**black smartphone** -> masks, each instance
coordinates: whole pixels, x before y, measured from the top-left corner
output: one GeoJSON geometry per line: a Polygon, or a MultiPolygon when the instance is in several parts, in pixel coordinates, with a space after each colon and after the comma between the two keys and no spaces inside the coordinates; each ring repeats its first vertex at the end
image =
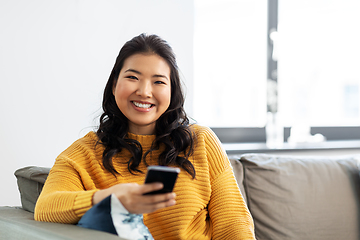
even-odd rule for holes
{"type": "Polygon", "coordinates": [[[146,193],[143,195],[155,194],[172,192],[178,175],[180,171],[180,168],[161,166],[149,166],[147,169],[147,175],[146,173],[145,183],[161,182],[162,183],[164,187],[163,188],[159,190],[146,193]]]}

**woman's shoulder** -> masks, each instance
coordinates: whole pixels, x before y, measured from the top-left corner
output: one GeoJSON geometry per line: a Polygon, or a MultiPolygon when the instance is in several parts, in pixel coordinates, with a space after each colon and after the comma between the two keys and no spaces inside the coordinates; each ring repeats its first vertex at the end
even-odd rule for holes
{"type": "Polygon", "coordinates": [[[188,126],[190,127],[190,129],[195,132],[201,132],[206,130],[207,129],[211,129],[209,128],[208,127],[197,124],[192,124],[188,126]]]}
{"type": "Polygon", "coordinates": [[[98,143],[100,143],[97,135],[94,131],[90,131],[82,137],[76,140],[72,145],[78,146],[80,145],[84,147],[88,146],[91,147],[92,147],[98,143]]]}
{"type": "Polygon", "coordinates": [[[226,152],[223,147],[222,144],[214,132],[208,127],[195,124],[191,126],[196,135],[196,139],[197,143],[196,145],[195,152],[201,153],[206,150],[206,154],[203,154],[208,162],[211,175],[214,178],[224,171],[229,165],[229,162],[227,157],[226,152]]]}
{"type": "Polygon", "coordinates": [[[189,126],[191,127],[190,128],[197,137],[200,136],[208,135],[215,136],[215,134],[209,127],[200,125],[198,124],[193,124],[189,126]]]}
{"type": "Polygon", "coordinates": [[[76,155],[80,154],[81,155],[85,154],[86,155],[90,153],[95,153],[99,151],[101,152],[103,147],[101,143],[100,144],[99,139],[96,133],[92,131],[90,131],[85,135],[74,142],[65,150],[57,157],[64,157],[69,156],[76,155]]]}
{"type": "Polygon", "coordinates": [[[81,138],[76,141],[78,141],[86,143],[89,143],[98,142],[99,139],[97,135],[94,131],[90,131],[81,138]]]}

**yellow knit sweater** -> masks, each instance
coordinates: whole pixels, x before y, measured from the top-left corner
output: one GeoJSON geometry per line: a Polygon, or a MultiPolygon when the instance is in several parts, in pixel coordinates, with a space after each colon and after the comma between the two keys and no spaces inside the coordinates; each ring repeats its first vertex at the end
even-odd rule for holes
{"type": "MultiPolygon", "coordinates": [[[[193,125],[192,128],[197,137],[194,153],[189,160],[193,163],[196,170],[196,179],[192,179],[186,171],[181,170],[174,189],[176,196],[176,205],[159,210],[149,214],[144,214],[144,222],[155,239],[228,239],[232,240],[239,239],[255,239],[253,221],[237,185],[229,161],[216,136],[209,128],[193,125]]],[[[121,174],[116,178],[103,167],[102,160],[102,155],[104,148],[101,144],[95,145],[98,139],[94,132],[90,132],[84,137],[78,140],[57,157],[56,161],[50,172],[35,208],[35,220],[65,223],[77,223],[84,213],[92,207],[92,196],[97,191],[121,183],[135,182],[139,184],[143,184],[146,171],[146,167],[142,162],[139,167],[145,174],[132,175],[128,172],[126,162],[130,158],[130,153],[124,150],[114,158],[113,163],[116,170],[121,174]]],[[[128,137],[139,141],[143,147],[144,152],[148,150],[156,136],[152,135],[137,135],[129,133],[128,137]]],[[[158,152],[153,152],[147,163],[151,165],[157,165],[158,152]]]]}

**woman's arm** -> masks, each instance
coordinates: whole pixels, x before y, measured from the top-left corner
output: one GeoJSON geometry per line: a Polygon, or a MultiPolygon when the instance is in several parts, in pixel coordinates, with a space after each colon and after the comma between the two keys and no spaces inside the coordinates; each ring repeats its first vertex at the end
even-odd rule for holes
{"type": "MultiPolygon", "coordinates": [[[[51,170],[36,204],[34,215],[35,220],[40,221],[68,223],[77,223],[78,221],[85,212],[92,207],[92,198],[95,192],[98,191],[95,186],[86,191],[85,190],[84,185],[79,174],[70,163],[64,160],[57,160],[51,170]]],[[[87,185],[91,185],[90,181],[87,185]]]]}
{"type": "Polygon", "coordinates": [[[210,218],[213,225],[213,234],[212,236],[214,240],[219,239],[223,240],[227,239],[231,240],[242,239],[255,239],[254,230],[254,225],[252,217],[241,194],[237,184],[229,161],[225,151],[222,147],[220,142],[214,133],[210,129],[205,128],[203,140],[205,143],[206,153],[208,160],[211,183],[211,198],[208,206],[210,218]]]}
{"type": "Polygon", "coordinates": [[[227,239],[231,240],[242,239],[255,239],[253,221],[249,211],[237,185],[230,165],[224,172],[217,176],[217,177],[212,183],[212,193],[209,205],[209,212],[210,218],[213,224],[213,240],[219,239],[223,240],[227,239]]]}
{"type": "Polygon", "coordinates": [[[86,171],[82,171],[82,176],[79,175],[80,167],[77,171],[74,163],[69,161],[58,159],[52,168],[37,202],[34,216],[36,220],[41,221],[67,223],[77,223],[80,219],[93,205],[98,203],[108,196],[114,193],[123,205],[129,212],[138,214],[149,213],[161,208],[175,205],[175,193],[151,195],[144,195],[142,194],[163,188],[162,184],[156,183],[140,185],[135,183],[128,183],[118,184],[111,187],[100,190],[96,187],[92,177],[88,176],[86,171]]]}

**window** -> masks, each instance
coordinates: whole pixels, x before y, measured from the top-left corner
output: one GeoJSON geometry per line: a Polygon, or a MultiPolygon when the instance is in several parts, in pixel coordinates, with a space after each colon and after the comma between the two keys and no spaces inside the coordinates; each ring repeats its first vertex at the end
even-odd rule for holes
{"type": "Polygon", "coordinates": [[[194,117],[199,123],[213,127],[243,127],[254,126],[259,127],[264,126],[266,117],[266,58],[267,6],[266,1],[253,1],[224,0],[218,1],[210,0],[196,0],[195,12],[194,69],[194,117]]]}
{"type": "Polygon", "coordinates": [[[279,111],[283,112],[285,125],[289,126],[299,123],[306,123],[312,126],[351,126],[360,124],[360,73],[359,69],[360,63],[360,34],[358,30],[360,26],[360,2],[356,0],[342,0],[332,1],[318,0],[294,1],[285,0],[279,2],[278,39],[278,63],[279,111]]]}
{"type": "Polygon", "coordinates": [[[267,111],[273,100],[271,92],[277,91],[275,98],[276,109],[281,117],[281,122],[285,128],[285,141],[290,133],[290,127],[301,125],[312,126],[311,133],[322,132],[329,140],[340,139],[358,139],[360,122],[360,35],[357,30],[360,24],[360,2],[356,0],[336,0],[332,1],[314,0],[195,0],[195,29],[194,52],[195,71],[194,78],[194,119],[201,124],[212,127],[223,142],[242,141],[264,141],[267,118],[267,111]],[[242,139],[241,134],[249,139],[242,139]]]}

